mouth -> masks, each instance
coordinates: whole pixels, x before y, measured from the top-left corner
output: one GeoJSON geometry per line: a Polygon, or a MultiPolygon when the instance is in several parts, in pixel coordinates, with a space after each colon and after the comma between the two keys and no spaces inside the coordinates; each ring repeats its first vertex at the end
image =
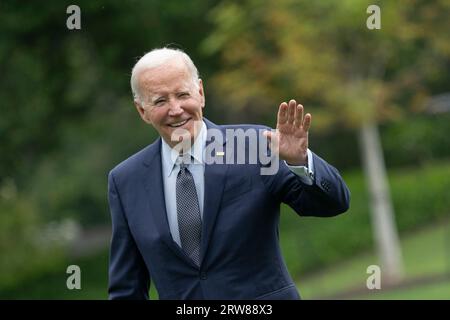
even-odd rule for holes
{"type": "Polygon", "coordinates": [[[170,124],[167,125],[171,127],[174,128],[180,127],[186,124],[190,119],[189,117],[188,119],[186,119],[182,121],[170,124]]]}

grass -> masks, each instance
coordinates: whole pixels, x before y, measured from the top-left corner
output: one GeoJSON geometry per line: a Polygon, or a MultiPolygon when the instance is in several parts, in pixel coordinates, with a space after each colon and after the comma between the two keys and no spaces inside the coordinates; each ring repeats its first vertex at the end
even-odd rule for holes
{"type": "MultiPolygon", "coordinates": [[[[312,274],[301,274],[298,278],[297,286],[300,290],[303,299],[337,298],[354,299],[450,299],[450,279],[424,283],[410,286],[404,288],[390,289],[383,288],[383,279],[381,290],[368,290],[365,286],[368,275],[365,271],[369,265],[380,264],[374,252],[370,252],[349,257],[346,261],[332,267],[325,268],[312,274]],[[358,289],[357,293],[349,296],[347,292],[352,289],[358,289]]],[[[0,298],[7,299],[107,299],[107,275],[108,255],[106,251],[99,254],[86,258],[71,261],[68,263],[79,265],[82,273],[81,290],[68,290],[66,286],[66,280],[68,276],[65,272],[65,267],[45,274],[21,286],[7,292],[0,292],[0,298]]],[[[401,238],[404,260],[405,279],[419,279],[426,276],[450,273],[450,221],[444,221],[410,232],[401,238]]],[[[150,293],[152,298],[157,298],[156,292],[153,287],[150,293]]]]}
{"type": "MultiPolygon", "coordinates": [[[[280,225],[280,237],[284,256],[292,274],[302,274],[316,270],[319,266],[334,265],[350,258],[358,253],[374,246],[369,207],[370,198],[367,192],[365,178],[361,171],[353,171],[342,174],[352,194],[350,208],[345,214],[329,218],[306,217],[300,218],[292,209],[285,205],[282,206],[280,225]]],[[[395,217],[399,233],[403,234],[429,224],[433,221],[439,221],[448,216],[450,207],[450,197],[448,197],[448,191],[450,187],[450,161],[398,169],[388,171],[392,199],[395,211],[395,217]]]]}
{"type": "MultiPolygon", "coordinates": [[[[65,273],[67,266],[49,272],[29,281],[22,285],[11,290],[0,292],[0,299],[41,299],[84,300],[104,300],[108,299],[107,287],[108,285],[108,251],[104,251],[92,256],[74,260],[67,263],[78,265],[81,270],[81,290],[74,289],[72,290],[67,289],[66,283],[67,279],[70,275],[65,273]]],[[[152,285],[150,295],[152,299],[159,298],[155,289],[152,285]]]]}
{"type": "Polygon", "coordinates": [[[450,299],[450,280],[440,283],[426,284],[418,286],[412,288],[378,292],[372,292],[368,294],[353,297],[353,299],[376,300],[382,299],[385,300],[446,300],[450,299]]]}
{"type": "MultiPolygon", "coordinates": [[[[368,208],[368,198],[364,178],[360,170],[343,174],[352,194],[351,208],[348,213],[331,218],[300,218],[289,208],[283,205],[280,222],[280,239],[283,252],[289,271],[297,279],[302,298],[311,299],[340,294],[352,288],[364,289],[367,276],[366,271],[367,266],[379,263],[374,252],[368,252],[367,248],[373,248],[372,233],[368,208]]],[[[389,176],[397,223],[401,233],[406,275],[407,279],[433,274],[438,274],[450,270],[450,253],[444,254],[450,247],[450,239],[449,222],[444,223],[450,204],[450,199],[447,195],[450,187],[450,161],[416,168],[404,168],[390,172],[389,176]],[[430,221],[441,221],[441,223],[423,228],[430,221]]],[[[107,279],[108,255],[106,250],[98,255],[81,259],[69,259],[53,266],[44,274],[36,272],[25,281],[21,279],[17,281],[18,285],[8,289],[0,286],[0,299],[107,299],[107,279]],[[66,289],[66,267],[72,264],[79,265],[82,271],[82,290],[71,290],[66,289]]],[[[434,296],[441,296],[439,284],[429,284],[422,289],[434,296]]],[[[389,295],[419,296],[411,288],[404,293],[398,293],[402,290],[391,291],[389,295]]],[[[376,297],[383,297],[388,292],[376,292],[376,297]]],[[[13,274],[0,270],[4,274],[12,278],[13,274]]],[[[158,297],[153,289],[150,296],[158,297]]],[[[374,292],[365,292],[371,297],[374,292]]]]}
{"type": "MultiPolygon", "coordinates": [[[[375,252],[371,252],[350,257],[343,263],[319,271],[314,274],[305,274],[299,277],[298,285],[303,298],[307,299],[347,297],[357,299],[450,299],[450,277],[440,280],[438,284],[432,281],[405,288],[400,287],[396,289],[383,288],[383,277],[380,290],[370,290],[366,288],[366,280],[369,275],[366,271],[368,266],[373,264],[380,265],[375,252]],[[358,291],[353,295],[345,294],[351,290],[358,291]]],[[[401,238],[401,244],[403,252],[404,262],[405,281],[412,280],[434,275],[450,274],[450,222],[449,220],[410,232],[401,238]]]]}
{"type": "Polygon", "coordinates": [[[81,299],[107,299],[107,281],[108,255],[106,251],[99,254],[85,258],[67,261],[68,265],[74,264],[79,266],[81,270],[81,290],[68,290],[66,284],[67,279],[70,275],[66,273],[67,266],[61,266],[26,282],[20,286],[7,291],[0,292],[0,299],[65,299],[74,300],[81,299]]]}

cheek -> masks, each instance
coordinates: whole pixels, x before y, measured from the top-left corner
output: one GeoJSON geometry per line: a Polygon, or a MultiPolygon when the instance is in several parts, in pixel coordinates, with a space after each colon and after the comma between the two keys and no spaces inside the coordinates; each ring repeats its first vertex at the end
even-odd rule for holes
{"type": "Polygon", "coordinates": [[[197,99],[190,104],[189,111],[190,113],[194,113],[197,114],[202,112],[202,107],[203,109],[204,104],[203,100],[200,98],[198,99],[197,99]]]}
{"type": "Polygon", "coordinates": [[[155,109],[150,112],[147,113],[147,118],[152,124],[157,125],[161,125],[162,122],[164,118],[164,114],[162,111],[164,110],[162,110],[155,109]]]}

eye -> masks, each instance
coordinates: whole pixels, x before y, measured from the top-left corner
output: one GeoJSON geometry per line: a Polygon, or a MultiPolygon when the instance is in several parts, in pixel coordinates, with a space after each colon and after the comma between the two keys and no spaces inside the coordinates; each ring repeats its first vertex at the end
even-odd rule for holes
{"type": "Polygon", "coordinates": [[[165,105],[164,104],[166,101],[166,99],[162,98],[160,98],[154,101],[154,105],[159,106],[165,105]]]}
{"type": "Polygon", "coordinates": [[[179,94],[178,97],[181,98],[187,98],[191,95],[187,92],[183,92],[179,94]]]}

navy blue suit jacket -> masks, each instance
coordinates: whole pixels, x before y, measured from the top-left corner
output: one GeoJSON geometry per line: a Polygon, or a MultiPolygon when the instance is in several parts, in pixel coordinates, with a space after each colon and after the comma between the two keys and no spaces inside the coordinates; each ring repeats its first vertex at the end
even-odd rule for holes
{"type": "MultiPolygon", "coordinates": [[[[112,234],[109,273],[109,299],[147,299],[150,279],[156,287],[160,299],[298,299],[299,295],[287,269],[279,247],[278,228],[281,202],[286,203],[301,216],[333,216],[346,211],[349,206],[349,191],[336,169],[313,153],[315,180],[313,186],[306,186],[282,161],[276,175],[260,175],[260,165],[250,164],[215,164],[205,165],[205,189],[201,247],[200,253],[201,263],[199,268],[172,239],[166,215],[161,158],[161,137],[158,140],[115,167],[109,174],[109,202],[112,219],[112,234]]],[[[205,119],[208,128],[215,128],[223,131],[227,128],[264,128],[260,126],[217,126],[205,119]]]]}

